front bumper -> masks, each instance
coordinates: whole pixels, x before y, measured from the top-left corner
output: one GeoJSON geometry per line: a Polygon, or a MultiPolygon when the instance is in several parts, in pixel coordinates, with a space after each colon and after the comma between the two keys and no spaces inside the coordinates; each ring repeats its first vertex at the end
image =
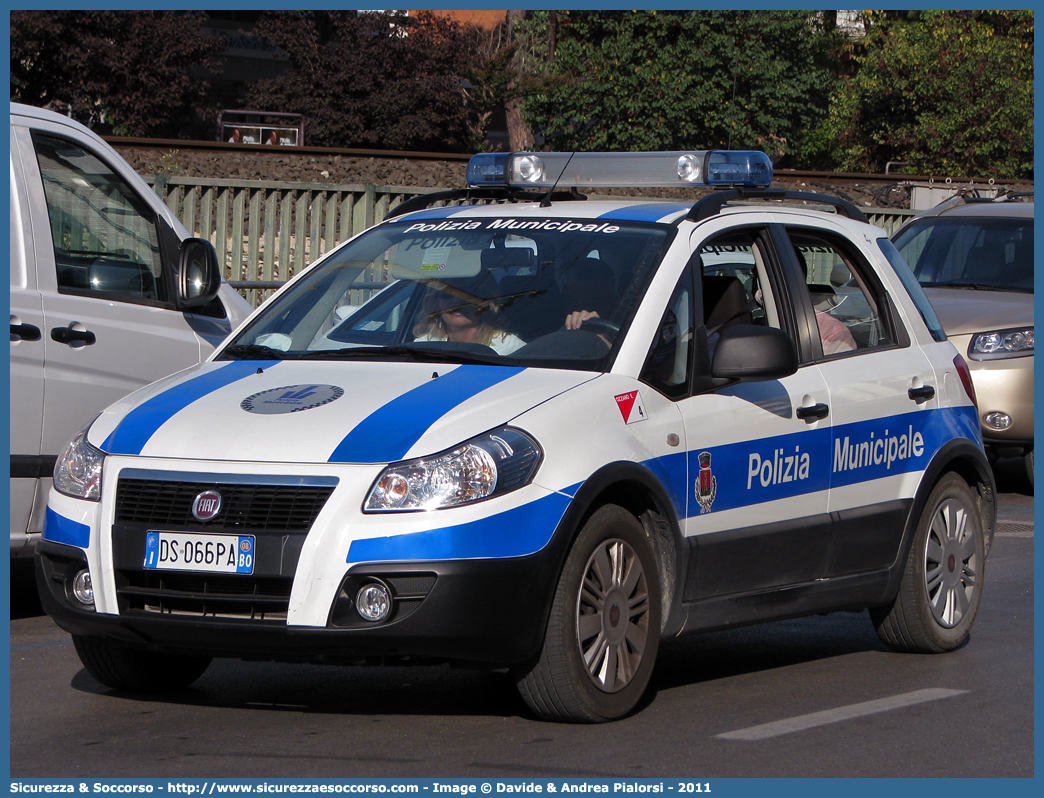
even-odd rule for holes
{"type": "Polygon", "coordinates": [[[41,540],[36,553],[36,575],[43,608],[65,630],[75,635],[114,639],[153,651],[293,662],[348,663],[384,660],[459,661],[501,666],[523,661],[538,652],[542,639],[566,543],[557,533],[549,546],[534,554],[516,558],[367,564],[354,565],[346,575],[348,590],[338,590],[326,627],[289,626],[285,620],[263,617],[237,618],[126,608],[127,602],[121,597],[121,615],[105,614],[81,607],[70,596],[69,585],[74,574],[88,564],[82,549],[41,540]],[[413,605],[409,612],[399,612],[382,624],[369,624],[350,611],[354,584],[376,578],[392,585],[397,600],[413,605]]]}

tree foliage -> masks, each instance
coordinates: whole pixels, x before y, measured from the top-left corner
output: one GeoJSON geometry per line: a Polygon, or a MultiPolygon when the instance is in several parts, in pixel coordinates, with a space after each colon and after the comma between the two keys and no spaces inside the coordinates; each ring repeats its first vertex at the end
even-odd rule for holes
{"type": "Polygon", "coordinates": [[[205,12],[163,11],[10,11],[11,100],[38,106],[67,106],[73,117],[86,123],[109,122],[117,134],[160,137],[182,137],[191,133],[192,120],[199,117],[207,92],[207,82],[193,73],[193,66],[218,67],[214,55],[219,43],[203,36],[200,29],[205,19],[205,12]]]}
{"type": "MultiPolygon", "coordinates": [[[[913,162],[919,172],[957,176],[1032,177],[1033,168],[1033,13],[1029,11],[863,11],[865,37],[846,37],[833,28],[838,12],[773,11],[510,11],[504,24],[488,32],[425,12],[410,18],[392,12],[274,11],[263,13],[254,31],[287,54],[288,70],[280,77],[250,84],[245,105],[263,110],[304,114],[307,142],[316,145],[453,152],[483,150],[487,128],[503,113],[514,146],[534,146],[531,132],[547,147],[564,150],[765,149],[781,166],[881,172],[889,161],[913,162]]],[[[207,12],[153,11],[11,11],[11,99],[37,105],[60,104],[81,122],[109,122],[116,133],[162,137],[210,137],[211,116],[203,112],[208,84],[199,76],[217,69],[219,40],[201,35],[207,12]]]]}
{"type": "Polygon", "coordinates": [[[666,150],[688,148],[763,148],[777,158],[800,149],[803,134],[826,116],[831,80],[824,56],[835,39],[808,12],[780,11],[563,11],[558,13],[557,45],[547,73],[549,85],[545,93],[526,102],[530,121],[552,148],[591,150],[666,150]]]}
{"type": "Polygon", "coordinates": [[[479,46],[478,30],[423,11],[418,17],[404,17],[389,13],[358,13],[354,11],[274,11],[263,14],[255,29],[268,43],[281,48],[289,58],[289,70],[277,79],[258,81],[249,88],[248,103],[262,110],[301,113],[306,117],[306,134],[309,144],[340,147],[373,147],[396,150],[461,151],[475,149],[475,109],[469,102],[465,82],[479,46]]]}
{"type": "Polygon", "coordinates": [[[830,116],[817,132],[814,150],[824,168],[881,173],[889,161],[911,162],[919,173],[965,176],[1031,177],[1033,173],[1033,11],[925,11],[913,15],[874,15],[863,54],[857,57],[858,71],[840,87],[833,101],[830,116]]]}

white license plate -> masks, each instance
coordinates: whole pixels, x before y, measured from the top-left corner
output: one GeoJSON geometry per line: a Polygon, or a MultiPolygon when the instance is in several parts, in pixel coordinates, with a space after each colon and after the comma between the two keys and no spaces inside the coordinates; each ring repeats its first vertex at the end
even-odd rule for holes
{"type": "Polygon", "coordinates": [[[254,559],[254,536],[187,533],[159,531],[147,531],[144,570],[173,570],[218,573],[229,573],[252,574],[254,559]]]}

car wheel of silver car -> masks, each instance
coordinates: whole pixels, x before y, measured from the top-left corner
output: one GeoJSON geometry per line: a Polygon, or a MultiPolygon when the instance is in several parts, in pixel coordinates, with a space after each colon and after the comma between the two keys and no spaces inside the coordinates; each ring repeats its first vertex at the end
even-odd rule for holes
{"type": "Polygon", "coordinates": [[[521,695],[533,712],[548,720],[579,722],[602,722],[622,717],[634,709],[648,685],[658,649],[660,626],[660,588],[654,552],[639,520],[621,507],[609,504],[596,511],[581,530],[567,558],[556,590],[543,645],[536,661],[514,671],[521,695]]]}
{"type": "Polygon", "coordinates": [[[923,653],[936,653],[955,649],[967,640],[981,600],[985,559],[984,531],[976,497],[965,481],[956,474],[951,473],[944,476],[933,489],[920,517],[898,594],[891,605],[871,610],[871,616],[882,640],[896,650],[923,653]]]}
{"type": "Polygon", "coordinates": [[[75,648],[84,667],[95,680],[110,688],[130,692],[168,692],[188,686],[202,675],[209,665],[212,657],[165,654],[143,651],[106,639],[73,635],[73,640],[75,648]]]}
{"type": "Polygon", "coordinates": [[[1030,449],[1028,453],[1025,454],[1024,458],[1027,476],[1030,483],[1031,490],[1032,490],[1034,478],[1034,450],[1030,449]]]}

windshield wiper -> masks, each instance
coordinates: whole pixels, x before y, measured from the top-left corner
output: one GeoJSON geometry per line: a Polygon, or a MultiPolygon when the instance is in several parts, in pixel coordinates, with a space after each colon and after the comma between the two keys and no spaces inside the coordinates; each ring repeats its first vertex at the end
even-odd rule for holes
{"type": "Polygon", "coordinates": [[[490,298],[483,301],[479,306],[488,305],[498,310],[508,307],[516,300],[525,297],[536,297],[546,295],[548,289],[531,289],[518,292],[490,298]]]}
{"type": "Polygon", "coordinates": [[[487,355],[452,349],[402,346],[367,346],[353,347],[331,350],[315,350],[293,355],[295,359],[316,360],[339,360],[401,358],[421,362],[498,364],[503,364],[502,359],[494,353],[487,355]]]}
{"type": "Polygon", "coordinates": [[[282,360],[288,357],[288,353],[262,345],[252,344],[250,345],[233,345],[225,348],[216,359],[221,360],[229,359],[240,360],[282,360]]]}
{"type": "Polygon", "coordinates": [[[922,287],[944,287],[979,290],[1002,291],[1019,291],[1020,289],[968,281],[947,281],[943,282],[938,282],[922,283],[922,287]]]}

